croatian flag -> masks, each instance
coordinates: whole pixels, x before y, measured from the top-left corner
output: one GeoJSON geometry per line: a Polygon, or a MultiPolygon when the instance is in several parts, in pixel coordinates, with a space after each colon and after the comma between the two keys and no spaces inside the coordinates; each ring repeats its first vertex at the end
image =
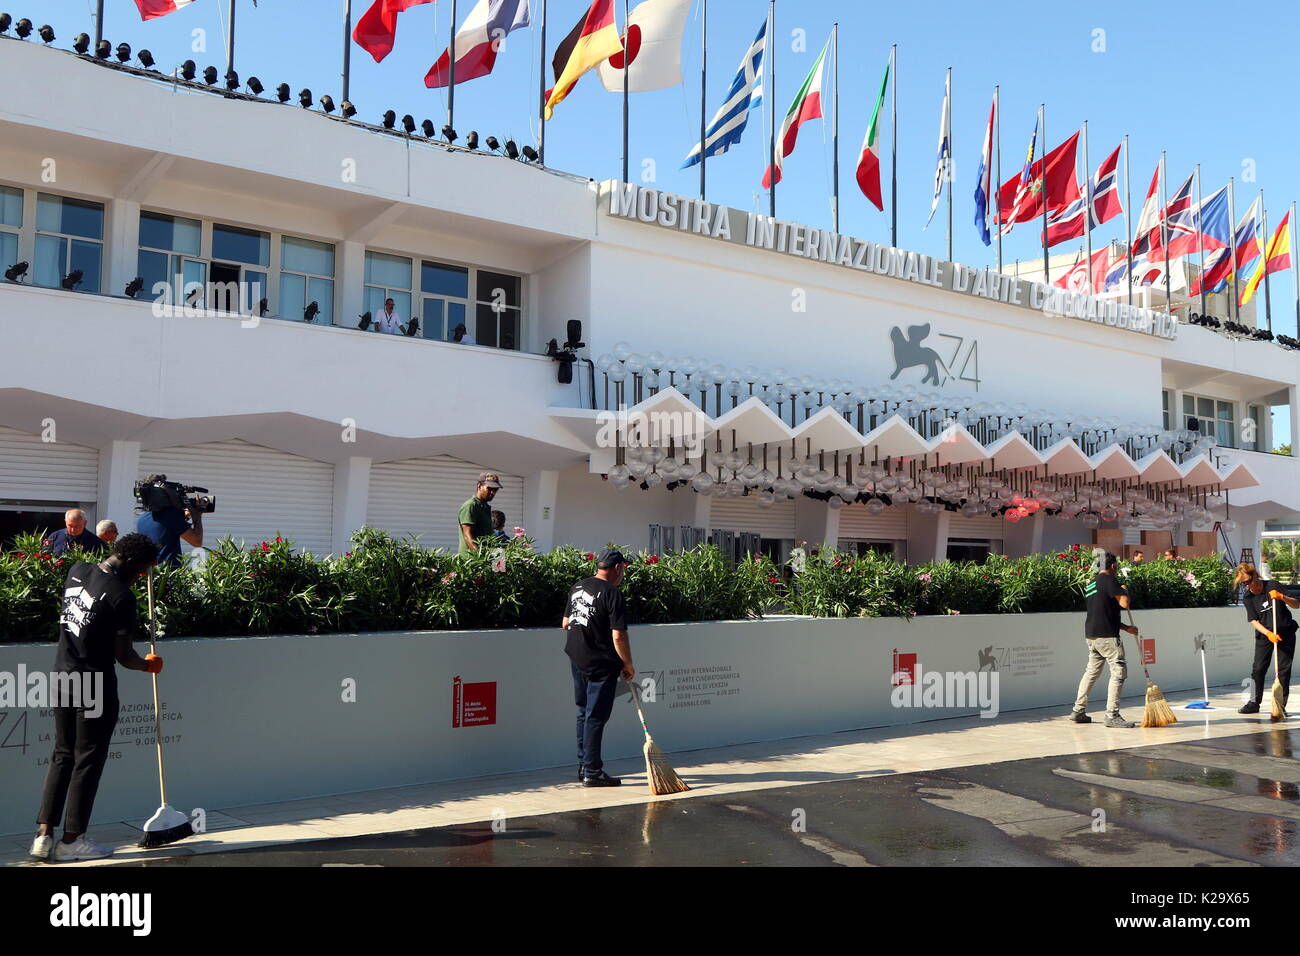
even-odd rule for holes
{"type": "Polygon", "coordinates": [[[1059,210],[1049,218],[1047,233],[1047,245],[1052,246],[1069,239],[1079,238],[1084,235],[1085,218],[1089,232],[1097,226],[1121,214],[1123,210],[1118,191],[1117,167],[1121,147],[1117,147],[1097,169],[1092,182],[1092,209],[1090,215],[1086,216],[1087,196],[1082,196],[1059,210]]]}
{"type": "MultiPolygon", "coordinates": [[[[455,80],[457,84],[490,74],[506,36],[515,30],[530,25],[530,10],[528,0],[479,0],[455,36],[456,61],[455,66],[455,80]]],[[[450,83],[450,46],[426,74],[425,85],[429,88],[444,88],[450,83]]]]}
{"type": "Polygon", "coordinates": [[[978,170],[975,197],[976,209],[975,222],[983,243],[987,246],[991,244],[989,221],[990,198],[992,194],[992,152],[996,113],[996,99],[991,107],[978,170]]]}
{"type": "Polygon", "coordinates": [[[704,143],[696,145],[680,167],[684,169],[700,162],[702,153],[709,158],[725,153],[731,146],[739,143],[748,121],[748,114],[758,93],[766,46],[767,21],[764,20],[753,43],[746,53],[721,108],[716,113],[706,130],[704,143]]]}
{"type": "Polygon", "coordinates": [[[163,16],[172,13],[193,2],[193,0],[135,0],[141,16],[145,21],[163,16]]]}

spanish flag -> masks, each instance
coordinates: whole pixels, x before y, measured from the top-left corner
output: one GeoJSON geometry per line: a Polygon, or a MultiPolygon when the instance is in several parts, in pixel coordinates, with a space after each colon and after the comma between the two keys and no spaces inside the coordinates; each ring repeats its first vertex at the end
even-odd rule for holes
{"type": "Polygon", "coordinates": [[[551,119],[554,106],[564,100],[582,75],[598,66],[612,56],[624,50],[615,22],[614,0],[593,0],[588,11],[558,47],[552,61],[556,84],[549,92],[544,112],[545,118],[551,119]]]}
{"type": "Polygon", "coordinates": [[[1241,295],[1241,305],[1245,305],[1253,296],[1263,276],[1291,267],[1290,250],[1291,248],[1289,210],[1278,226],[1267,248],[1266,255],[1251,277],[1241,295]]]}

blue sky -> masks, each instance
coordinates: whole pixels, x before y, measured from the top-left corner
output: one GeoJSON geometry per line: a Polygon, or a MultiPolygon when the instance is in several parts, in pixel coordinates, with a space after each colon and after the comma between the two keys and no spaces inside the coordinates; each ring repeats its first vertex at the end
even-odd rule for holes
{"type": "MultiPolygon", "coordinates": [[[[1205,196],[1236,175],[1238,216],[1262,186],[1273,225],[1296,195],[1300,132],[1289,78],[1300,7],[1275,1],[1256,4],[1250,17],[1224,17],[1221,3],[1187,0],[1176,5],[1096,0],[1089,4],[939,2],[929,4],[778,0],[775,37],[778,123],[837,20],[840,24],[840,70],[842,231],[866,238],[889,239],[888,173],[884,214],[867,204],[852,176],[891,42],[899,44],[899,243],[905,247],[943,256],[946,248],[943,205],[929,230],[923,230],[930,203],[945,67],[954,68],[954,257],[970,264],[993,264],[995,254],[980,243],[973,223],[975,174],[994,84],[1002,84],[1002,179],[1016,174],[1040,103],[1046,103],[1048,138],[1053,146],[1089,120],[1093,167],[1130,133],[1133,204],[1139,207],[1161,150],[1166,149],[1172,189],[1200,162],[1205,196]]],[[[342,0],[237,0],[237,72],[258,76],[269,90],[281,82],[340,98],[342,0]]],[[[425,90],[422,76],[448,42],[452,2],[440,0],[400,14],[396,50],[379,65],[354,44],[351,97],[364,119],[376,122],[386,108],[445,123],[446,91],[425,90]]],[[[700,88],[699,2],[688,20],[683,86],[632,96],[631,160],[634,175],[652,158],[658,187],[693,196],[698,190],[698,172],[678,168],[698,136],[700,88]]],[[[535,143],[539,40],[535,27],[508,38],[494,74],[457,87],[457,130],[535,143]]],[[[605,92],[595,73],[585,76],[548,126],[547,164],[599,180],[621,173],[621,96],[605,92]]],[[[188,58],[224,70],[225,0],[198,0],[179,12],[144,24],[131,0],[106,0],[105,38],[150,49],[164,70],[188,58]],[[191,53],[191,32],[206,31],[207,53],[191,53]]],[[[805,128],[778,192],[780,217],[829,227],[832,155],[828,123],[805,128]]],[[[769,6],[765,0],[712,0],[709,5],[708,113],[716,109],[769,6]]],[[[709,199],[737,207],[767,209],[761,185],[766,135],[764,119],[753,114],[743,142],[709,164],[709,199]]],[[[65,49],[77,32],[91,31],[94,0],[41,0],[39,12],[11,3],[13,14],[52,24],[65,49]]],[[[551,51],[587,7],[587,0],[549,0],[548,42],[551,51]]],[[[1289,273],[1273,276],[1274,330],[1295,334],[1294,293],[1289,273]]],[[[1038,257],[1038,231],[1025,225],[1005,242],[1006,260],[1038,257]]],[[[1119,218],[1093,232],[1096,246],[1122,234],[1119,218]]],[[[887,161],[891,132],[886,126],[881,143],[887,161]]],[[[370,0],[353,0],[354,21],[370,0]]],[[[462,20],[474,0],[458,0],[462,20]]],[[[536,23],[542,0],[532,0],[536,23]]]]}

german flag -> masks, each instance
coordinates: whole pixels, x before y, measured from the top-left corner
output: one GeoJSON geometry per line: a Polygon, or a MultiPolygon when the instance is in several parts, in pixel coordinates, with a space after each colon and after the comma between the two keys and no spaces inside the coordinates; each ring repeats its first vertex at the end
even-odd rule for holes
{"type": "Polygon", "coordinates": [[[554,106],[564,100],[582,75],[598,66],[610,57],[624,49],[615,23],[614,0],[593,0],[588,11],[558,47],[552,62],[556,84],[549,92],[544,112],[545,118],[551,119],[554,106]]]}

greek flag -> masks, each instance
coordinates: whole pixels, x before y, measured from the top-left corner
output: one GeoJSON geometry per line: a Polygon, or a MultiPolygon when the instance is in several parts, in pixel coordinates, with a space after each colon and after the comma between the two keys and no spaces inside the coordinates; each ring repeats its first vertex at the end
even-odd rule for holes
{"type": "Polygon", "coordinates": [[[711,158],[726,152],[731,146],[739,142],[747,123],[752,101],[762,97],[761,77],[765,56],[767,23],[765,19],[755,40],[744,57],[723,105],[713,118],[706,131],[704,143],[696,145],[682,165],[682,170],[699,163],[703,154],[711,158]]]}

